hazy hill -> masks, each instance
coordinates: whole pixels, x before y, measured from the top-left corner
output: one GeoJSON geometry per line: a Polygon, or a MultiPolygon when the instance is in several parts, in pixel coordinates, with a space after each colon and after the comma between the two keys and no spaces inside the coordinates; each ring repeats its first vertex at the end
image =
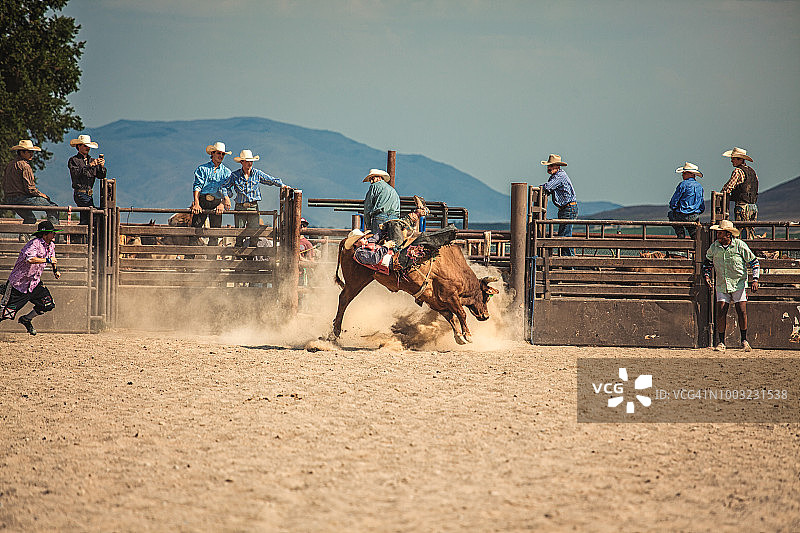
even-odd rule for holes
{"type": "MultiPolygon", "coordinates": [[[[781,220],[800,221],[800,176],[759,193],[758,201],[759,215],[759,220],[781,220]]],[[[586,217],[591,219],[626,220],[667,220],[668,204],[669,198],[665,203],[660,205],[641,205],[625,207],[598,212],[586,217]]],[[[706,208],[704,214],[700,216],[702,222],[710,221],[710,201],[705,201],[706,208]]]]}
{"type": "MultiPolygon", "coordinates": [[[[118,206],[182,208],[191,204],[193,173],[198,165],[209,160],[204,150],[206,145],[221,139],[234,154],[225,158],[225,164],[233,170],[241,167],[232,159],[242,148],[249,148],[262,157],[255,167],[284,180],[287,184],[303,190],[304,198],[363,198],[368,187],[361,181],[370,168],[385,168],[387,154],[334,132],[310,129],[261,118],[233,118],[229,119],[162,122],[121,120],[101,127],[84,130],[101,145],[93,154],[104,153],[110,176],[118,179],[118,206]]],[[[508,221],[510,214],[510,197],[495,191],[479,180],[455,168],[420,155],[397,154],[397,190],[402,196],[418,194],[432,200],[446,201],[450,205],[468,207],[471,221],[508,221]]],[[[66,161],[76,151],[67,143],[78,135],[72,131],[66,138],[67,142],[52,147],[55,156],[46,169],[37,174],[40,188],[61,205],[73,204],[66,161]]],[[[304,215],[316,225],[349,225],[349,215],[322,209],[304,208],[304,215]]],[[[277,207],[277,187],[262,186],[266,210],[277,207]]]]}

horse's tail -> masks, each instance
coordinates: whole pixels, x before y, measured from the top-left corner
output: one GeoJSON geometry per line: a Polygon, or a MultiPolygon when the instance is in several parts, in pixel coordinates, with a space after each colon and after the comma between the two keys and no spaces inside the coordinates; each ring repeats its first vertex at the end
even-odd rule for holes
{"type": "Polygon", "coordinates": [[[339,273],[344,242],[343,240],[339,246],[339,250],[337,256],[337,264],[334,281],[341,289],[345,289],[345,284],[343,280],[339,278],[339,273]]]}

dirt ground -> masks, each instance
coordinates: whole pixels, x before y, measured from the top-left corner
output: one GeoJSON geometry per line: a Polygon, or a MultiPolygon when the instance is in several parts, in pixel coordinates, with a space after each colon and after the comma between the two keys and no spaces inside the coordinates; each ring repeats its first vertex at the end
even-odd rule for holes
{"type": "MultiPolygon", "coordinates": [[[[800,424],[577,424],[576,419],[576,361],[578,357],[711,357],[709,350],[682,350],[546,347],[506,341],[489,348],[416,351],[389,345],[315,350],[228,335],[203,337],[130,331],[108,331],[95,335],[6,333],[0,341],[0,527],[12,531],[129,531],[152,530],[205,531],[333,531],[705,530],[800,531],[800,424]]],[[[790,357],[797,353],[755,351],[751,357],[790,357]]]]}

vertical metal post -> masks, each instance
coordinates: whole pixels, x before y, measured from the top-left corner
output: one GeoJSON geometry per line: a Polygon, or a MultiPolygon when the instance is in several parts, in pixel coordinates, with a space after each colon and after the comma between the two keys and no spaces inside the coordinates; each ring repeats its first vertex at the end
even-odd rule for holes
{"type": "Polygon", "coordinates": [[[390,175],[390,179],[389,183],[394,189],[395,185],[395,180],[396,158],[396,151],[389,149],[387,157],[387,171],[390,175]]]}
{"type": "Polygon", "coordinates": [[[512,287],[515,291],[514,302],[515,306],[523,306],[525,298],[525,259],[526,245],[525,241],[527,212],[527,183],[512,183],[511,198],[511,275],[512,287]]]}
{"type": "Polygon", "coordinates": [[[357,214],[353,214],[351,217],[351,229],[360,229],[362,226],[362,215],[357,214]]]}

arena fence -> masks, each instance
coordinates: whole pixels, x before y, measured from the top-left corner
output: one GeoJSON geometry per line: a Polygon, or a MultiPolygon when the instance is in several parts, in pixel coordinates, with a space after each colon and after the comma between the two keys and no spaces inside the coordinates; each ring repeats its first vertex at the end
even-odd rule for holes
{"type": "MultiPolygon", "coordinates": [[[[715,316],[712,291],[704,282],[701,266],[714,234],[707,225],[652,221],[584,220],[546,220],[546,201],[538,187],[530,187],[529,195],[527,243],[526,298],[528,340],[540,344],[685,347],[708,347],[713,339],[715,316]],[[696,226],[695,238],[677,239],[672,225],[696,226]],[[559,237],[556,232],[561,223],[573,223],[572,237],[559,237]],[[573,250],[573,257],[561,252],[566,248],[573,250]]],[[[800,229],[796,222],[760,221],[749,223],[737,223],[737,227],[753,227],[757,237],[746,241],[759,259],[762,270],[759,290],[748,294],[748,337],[756,347],[797,349],[800,333],[800,229]]],[[[728,318],[728,345],[739,346],[739,337],[735,314],[732,309],[728,318]]],[[[726,216],[724,195],[713,193],[713,223],[726,216]]]]}

